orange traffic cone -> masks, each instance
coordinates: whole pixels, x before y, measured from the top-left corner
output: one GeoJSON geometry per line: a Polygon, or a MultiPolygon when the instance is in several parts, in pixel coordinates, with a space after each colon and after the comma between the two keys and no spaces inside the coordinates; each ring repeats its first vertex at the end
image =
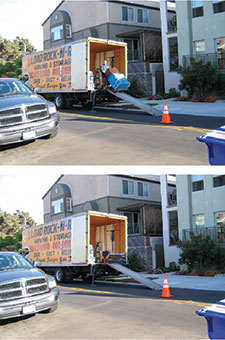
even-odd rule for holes
{"type": "Polygon", "coordinates": [[[166,123],[164,124],[172,123],[171,118],[170,120],[170,115],[168,109],[168,105],[166,101],[164,104],[164,108],[163,112],[162,121],[159,123],[166,123]]]}
{"type": "Polygon", "coordinates": [[[165,276],[164,279],[162,294],[160,297],[168,298],[174,296],[170,294],[170,291],[168,283],[167,276],[165,276]]]}

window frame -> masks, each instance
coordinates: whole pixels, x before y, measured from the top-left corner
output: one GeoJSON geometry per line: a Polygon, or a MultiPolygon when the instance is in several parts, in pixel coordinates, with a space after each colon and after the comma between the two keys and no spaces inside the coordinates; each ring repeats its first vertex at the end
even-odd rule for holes
{"type": "Polygon", "coordinates": [[[123,195],[127,195],[134,196],[134,185],[134,181],[128,180],[122,180],[122,191],[123,195]],[[126,192],[127,191],[126,193],[124,189],[125,189],[124,185],[127,184],[127,188],[126,192]],[[133,190],[129,190],[132,188],[133,190]]]}
{"type": "Polygon", "coordinates": [[[126,6],[122,6],[122,21],[130,22],[134,22],[134,8],[132,7],[126,6]]]}
{"type": "Polygon", "coordinates": [[[56,41],[59,40],[64,39],[64,25],[62,24],[59,25],[51,28],[51,39],[52,41],[56,41]]]}
{"type": "Polygon", "coordinates": [[[148,24],[149,22],[149,14],[148,10],[144,9],[137,9],[137,22],[140,23],[148,24]],[[141,14],[140,16],[138,15],[141,14]]]}
{"type": "Polygon", "coordinates": [[[51,202],[51,211],[52,215],[56,215],[57,214],[66,212],[65,211],[65,207],[64,200],[63,198],[59,198],[51,202]]]}
{"type": "Polygon", "coordinates": [[[137,192],[139,197],[144,197],[148,198],[149,196],[149,188],[148,183],[141,182],[137,182],[137,192]],[[138,190],[141,189],[141,192],[138,190]]]}

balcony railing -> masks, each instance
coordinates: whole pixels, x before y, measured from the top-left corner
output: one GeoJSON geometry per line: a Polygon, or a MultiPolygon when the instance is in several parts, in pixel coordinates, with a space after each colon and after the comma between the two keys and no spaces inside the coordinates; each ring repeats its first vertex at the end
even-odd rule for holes
{"type": "Polygon", "coordinates": [[[171,206],[177,206],[177,196],[176,189],[174,190],[170,193],[168,193],[168,204],[169,208],[171,206]]]}
{"type": "Polygon", "coordinates": [[[168,20],[168,33],[172,33],[177,32],[177,19],[175,14],[171,19],[168,20]]]}
{"type": "Polygon", "coordinates": [[[203,227],[201,228],[185,229],[183,230],[182,241],[185,242],[191,240],[191,233],[195,233],[193,234],[196,236],[201,234],[203,238],[205,238],[209,235],[210,239],[217,243],[225,243],[225,228],[223,227],[203,227]]]}
{"type": "Polygon", "coordinates": [[[183,67],[187,67],[191,65],[191,59],[193,59],[193,58],[197,61],[198,61],[202,60],[206,65],[209,61],[210,62],[212,66],[218,69],[224,69],[225,71],[225,53],[204,53],[202,54],[197,54],[193,56],[183,56],[183,67]]]}

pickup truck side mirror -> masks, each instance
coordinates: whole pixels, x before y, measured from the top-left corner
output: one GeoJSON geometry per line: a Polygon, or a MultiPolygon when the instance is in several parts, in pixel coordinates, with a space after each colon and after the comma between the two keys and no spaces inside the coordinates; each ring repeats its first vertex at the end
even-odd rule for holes
{"type": "Polygon", "coordinates": [[[41,265],[41,262],[39,261],[34,261],[33,263],[34,267],[37,267],[41,265]]]}

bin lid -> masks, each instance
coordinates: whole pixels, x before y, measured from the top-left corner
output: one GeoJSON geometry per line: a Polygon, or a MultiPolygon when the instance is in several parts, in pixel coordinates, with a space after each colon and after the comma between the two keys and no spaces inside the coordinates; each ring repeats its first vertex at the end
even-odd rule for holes
{"type": "Polygon", "coordinates": [[[201,310],[196,312],[198,315],[205,316],[212,316],[225,318],[225,299],[208,306],[201,310]]]}
{"type": "Polygon", "coordinates": [[[212,141],[216,139],[217,140],[223,142],[221,141],[225,141],[225,126],[223,126],[211,131],[205,134],[200,137],[197,137],[197,140],[201,141],[205,141],[204,142],[208,140],[209,142],[210,140],[212,141]]]}

